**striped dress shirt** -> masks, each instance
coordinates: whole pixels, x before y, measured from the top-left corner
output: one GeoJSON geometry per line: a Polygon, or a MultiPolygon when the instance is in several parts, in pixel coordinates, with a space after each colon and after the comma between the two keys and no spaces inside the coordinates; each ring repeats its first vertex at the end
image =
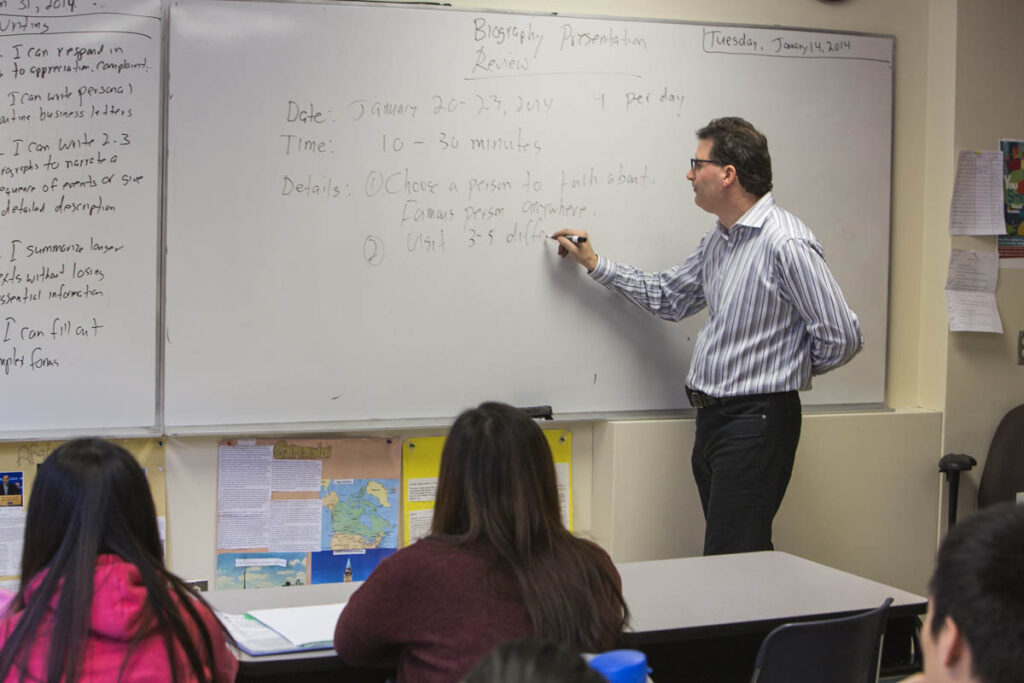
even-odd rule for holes
{"type": "Polygon", "coordinates": [[[858,322],[824,260],[823,251],[807,226],[792,214],[776,206],[770,191],[759,199],[730,230],[720,223],[702,238],[696,251],[682,264],[660,273],[648,273],[600,257],[591,277],[662,319],[677,321],[708,307],[709,317],[698,336],[686,384],[692,388],[716,398],[809,389],[812,375],[824,373],[849,361],[864,345],[858,322]]]}

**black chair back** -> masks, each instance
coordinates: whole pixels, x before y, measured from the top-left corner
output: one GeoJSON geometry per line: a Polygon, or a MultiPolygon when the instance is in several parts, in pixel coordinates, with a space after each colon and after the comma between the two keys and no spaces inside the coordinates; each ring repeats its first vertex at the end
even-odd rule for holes
{"type": "MultiPolygon", "coordinates": [[[[977,505],[979,509],[1000,502],[1014,502],[1018,492],[1024,491],[1024,403],[1008,411],[1001,420],[991,442],[978,488],[977,505]]],[[[961,472],[970,471],[978,462],[968,454],[951,453],[943,456],[939,462],[939,471],[944,473],[949,486],[948,525],[950,529],[956,524],[958,485],[961,472]]]]}
{"type": "Polygon", "coordinates": [[[889,598],[879,607],[851,617],[785,624],[774,629],[764,640],[757,655],[752,683],[876,683],[878,675],[882,640],[885,628],[887,611],[893,599],[889,598]]]}
{"type": "Polygon", "coordinates": [[[978,497],[978,507],[982,508],[1000,502],[1014,502],[1017,492],[1024,491],[1024,405],[1020,405],[1007,412],[1000,422],[993,437],[979,484],[978,497]]]}

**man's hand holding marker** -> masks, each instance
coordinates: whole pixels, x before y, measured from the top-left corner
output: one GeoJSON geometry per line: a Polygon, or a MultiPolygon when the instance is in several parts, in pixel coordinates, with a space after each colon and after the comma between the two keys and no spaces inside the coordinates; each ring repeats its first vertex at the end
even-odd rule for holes
{"type": "Polygon", "coordinates": [[[558,255],[562,257],[571,256],[574,260],[582,265],[590,272],[594,270],[598,263],[598,258],[592,247],[587,231],[575,231],[564,229],[551,234],[551,238],[559,243],[558,255]]]}

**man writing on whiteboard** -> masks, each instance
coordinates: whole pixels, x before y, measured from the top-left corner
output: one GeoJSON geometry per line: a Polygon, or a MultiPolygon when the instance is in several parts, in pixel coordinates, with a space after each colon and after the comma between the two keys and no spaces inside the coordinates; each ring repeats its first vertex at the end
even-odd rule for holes
{"type": "Polygon", "coordinates": [[[744,119],[729,117],[714,120],[697,132],[698,146],[688,174],[698,206],[719,219],[684,263],[660,273],[647,273],[596,255],[590,240],[569,240],[571,236],[588,236],[584,230],[560,230],[551,236],[559,241],[559,255],[570,257],[585,267],[595,280],[658,316],[675,322],[708,307],[709,315],[698,336],[686,383],[686,392],[697,413],[692,466],[706,521],[705,555],[772,549],[771,524],[789,482],[801,427],[801,405],[797,391],[811,388],[811,377],[847,363],[863,345],[858,322],[824,260],[822,249],[804,222],[774,204],[771,164],[766,138],[744,119]]]}

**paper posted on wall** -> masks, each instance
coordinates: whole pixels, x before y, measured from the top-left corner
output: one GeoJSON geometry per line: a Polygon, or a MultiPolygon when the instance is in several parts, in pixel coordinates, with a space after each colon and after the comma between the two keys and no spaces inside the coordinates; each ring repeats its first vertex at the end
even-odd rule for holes
{"type": "Polygon", "coordinates": [[[999,261],[998,254],[966,250],[953,249],[951,253],[949,271],[945,292],[950,331],[955,332],[971,331],[997,333],[1001,334],[1003,330],[996,302],[995,292],[998,275],[999,261]]]}
{"type": "Polygon", "coordinates": [[[1005,235],[1003,207],[1003,169],[1002,152],[998,150],[973,151],[961,150],[959,157],[950,213],[949,229],[950,235],[1005,235]]]}

